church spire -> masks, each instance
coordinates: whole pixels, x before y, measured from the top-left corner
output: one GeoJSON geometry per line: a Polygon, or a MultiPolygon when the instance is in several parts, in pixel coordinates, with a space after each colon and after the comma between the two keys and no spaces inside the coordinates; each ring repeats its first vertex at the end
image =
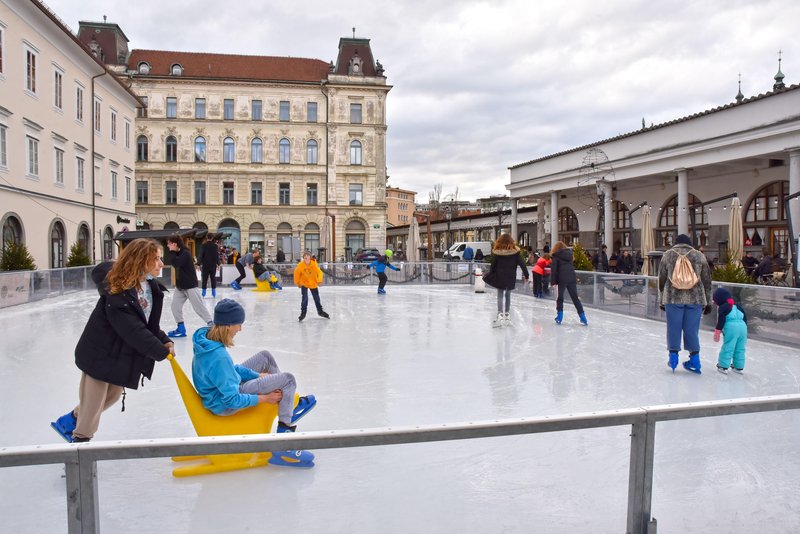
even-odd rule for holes
{"type": "Polygon", "coordinates": [[[782,52],[780,49],[778,52],[778,71],[774,77],[775,82],[772,89],[776,91],[784,89],[785,87],[783,80],[785,76],[781,71],[781,56],[782,52]]]}
{"type": "Polygon", "coordinates": [[[741,103],[744,99],[744,96],[741,91],[741,73],[739,73],[738,76],[738,92],[735,98],[737,103],[741,103]]]}

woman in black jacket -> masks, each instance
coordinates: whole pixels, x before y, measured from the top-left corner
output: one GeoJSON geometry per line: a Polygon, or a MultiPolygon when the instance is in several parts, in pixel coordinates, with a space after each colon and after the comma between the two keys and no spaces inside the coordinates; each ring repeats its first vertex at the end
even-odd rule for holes
{"type": "Polygon", "coordinates": [[[522,271],[524,280],[528,282],[528,270],[517,246],[510,234],[502,234],[495,243],[492,250],[492,263],[491,270],[497,275],[494,276],[495,286],[498,290],[497,299],[498,314],[491,325],[496,328],[510,324],[510,312],[511,292],[516,286],[516,271],[518,266],[522,271]]]}
{"type": "Polygon", "coordinates": [[[97,430],[102,412],[117,402],[127,388],[137,389],[143,377],[151,378],[155,361],[164,360],[170,352],[174,354],[173,344],[159,326],[163,299],[163,288],[155,279],[163,267],[162,248],[157,241],[137,238],[124,248],[117,261],[99,264],[92,272],[100,297],[79,340],[75,350],[75,362],[82,373],[79,390],[79,405],[50,425],[68,442],[88,442],[97,430]]]}
{"type": "Polygon", "coordinates": [[[577,280],[574,268],[573,259],[573,253],[572,249],[567,247],[565,243],[559,241],[552,246],[551,253],[552,260],[551,267],[551,285],[557,288],[557,315],[555,319],[557,324],[561,324],[563,319],[563,304],[565,292],[569,292],[572,301],[575,306],[580,318],[580,322],[585,325],[588,325],[582,304],[579,299],[577,291],[577,280]]]}
{"type": "Polygon", "coordinates": [[[216,297],[216,279],[217,269],[220,262],[219,255],[219,247],[213,240],[210,235],[207,234],[203,243],[200,256],[201,270],[202,297],[206,297],[207,285],[209,278],[211,283],[212,297],[216,297]]]}

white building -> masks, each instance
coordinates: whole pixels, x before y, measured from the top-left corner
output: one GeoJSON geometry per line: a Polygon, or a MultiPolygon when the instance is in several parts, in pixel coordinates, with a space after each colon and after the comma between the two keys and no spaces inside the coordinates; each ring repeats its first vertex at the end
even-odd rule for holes
{"type": "Polygon", "coordinates": [[[135,221],[133,126],[139,100],[82,45],[60,19],[38,0],[0,0],[0,218],[3,242],[24,242],[39,269],[64,267],[72,244],[81,243],[94,260],[114,257],[112,236],[126,226],[132,229],[135,221]]]}

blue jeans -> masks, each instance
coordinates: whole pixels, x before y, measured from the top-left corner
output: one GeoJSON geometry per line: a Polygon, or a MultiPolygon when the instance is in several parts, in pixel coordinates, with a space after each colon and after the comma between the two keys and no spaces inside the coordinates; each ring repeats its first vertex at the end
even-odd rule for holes
{"type": "MultiPolygon", "coordinates": [[[[301,286],[301,311],[304,312],[307,310],[308,302],[308,294],[309,288],[301,286]]],[[[322,311],[323,309],[321,305],[318,288],[311,288],[310,290],[318,313],[322,311]]]]}
{"type": "Polygon", "coordinates": [[[670,352],[679,352],[681,349],[681,337],[683,337],[683,348],[691,353],[699,353],[700,349],[699,335],[699,331],[702,314],[704,306],[697,304],[666,304],[665,307],[667,319],[667,347],[670,352]]]}

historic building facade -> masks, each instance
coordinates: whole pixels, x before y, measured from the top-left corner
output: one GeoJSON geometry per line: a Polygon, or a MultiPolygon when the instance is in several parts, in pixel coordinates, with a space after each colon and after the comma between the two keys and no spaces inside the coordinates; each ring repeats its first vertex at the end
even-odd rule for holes
{"type": "Polygon", "coordinates": [[[415,202],[416,192],[399,188],[387,187],[386,190],[387,214],[387,224],[393,226],[409,224],[415,210],[415,202]]]}
{"type": "Polygon", "coordinates": [[[39,269],[65,267],[71,246],[79,242],[93,260],[115,257],[112,236],[126,226],[133,228],[135,221],[133,181],[134,173],[134,122],[139,102],[135,95],[94,56],[46,6],[36,0],[0,0],[0,220],[3,244],[12,241],[25,244],[39,269]]]}
{"type": "MultiPolygon", "coordinates": [[[[248,250],[258,249],[273,258],[284,237],[299,237],[301,247],[318,254],[321,247],[326,259],[340,258],[362,247],[381,246],[385,241],[386,211],[386,98],[389,88],[381,64],[373,59],[369,39],[342,38],[336,64],[314,59],[179,52],[156,50],[132,50],[122,71],[148,108],[136,121],[134,136],[136,156],[136,209],[139,228],[161,229],[194,227],[231,233],[229,245],[248,250]]],[[[116,32],[116,26],[93,23],[98,44],[107,32],[116,32]]],[[[103,55],[113,62],[124,54],[108,49],[103,55]]],[[[121,40],[104,37],[111,47],[120,46],[121,40]]]]}

